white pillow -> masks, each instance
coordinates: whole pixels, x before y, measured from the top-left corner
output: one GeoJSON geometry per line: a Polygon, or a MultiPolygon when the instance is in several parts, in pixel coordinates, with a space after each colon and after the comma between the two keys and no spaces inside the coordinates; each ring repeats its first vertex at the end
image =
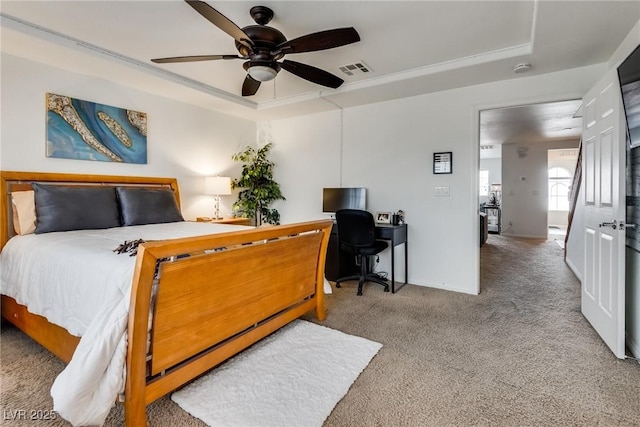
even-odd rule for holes
{"type": "Polygon", "coordinates": [[[29,234],[34,233],[36,225],[36,216],[34,192],[32,189],[28,191],[17,191],[11,193],[13,216],[13,223],[15,232],[19,235],[29,234]]]}

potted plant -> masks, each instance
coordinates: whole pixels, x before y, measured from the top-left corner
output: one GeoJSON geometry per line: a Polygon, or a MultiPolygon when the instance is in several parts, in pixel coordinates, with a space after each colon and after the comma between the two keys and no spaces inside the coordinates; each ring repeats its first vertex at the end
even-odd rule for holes
{"type": "Polygon", "coordinates": [[[489,197],[488,203],[486,203],[490,206],[495,207],[499,207],[500,205],[500,200],[496,192],[492,192],[489,197]]]}
{"type": "Polygon", "coordinates": [[[232,180],[232,187],[241,189],[233,208],[249,218],[255,219],[256,227],[264,223],[275,224],[280,224],[280,215],[277,209],[270,209],[269,205],[277,200],[286,200],[282,194],[278,183],[273,180],[273,169],[275,164],[267,158],[272,147],[272,143],[268,143],[259,149],[247,146],[245,150],[232,156],[232,160],[243,162],[240,178],[232,180]]]}

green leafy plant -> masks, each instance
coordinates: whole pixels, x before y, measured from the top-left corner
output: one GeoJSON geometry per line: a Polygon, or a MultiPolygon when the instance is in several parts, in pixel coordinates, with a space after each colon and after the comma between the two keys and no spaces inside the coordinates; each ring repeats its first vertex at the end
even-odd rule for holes
{"type": "Polygon", "coordinates": [[[488,204],[488,205],[493,206],[499,207],[500,205],[500,200],[497,194],[498,193],[492,192],[489,197],[488,204]]]}
{"type": "Polygon", "coordinates": [[[282,194],[278,183],[273,180],[273,171],[275,164],[267,158],[272,147],[272,143],[268,143],[259,149],[247,146],[245,150],[232,156],[232,160],[243,162],[241,177],[232,181],[232,188],[241,188],[237,200],[232,207],[249,218],[255,218],[257,227],[263,223],[280,224],[280,215],[278,211],[268,207],[277,200],[286,200],[282,194]]]}

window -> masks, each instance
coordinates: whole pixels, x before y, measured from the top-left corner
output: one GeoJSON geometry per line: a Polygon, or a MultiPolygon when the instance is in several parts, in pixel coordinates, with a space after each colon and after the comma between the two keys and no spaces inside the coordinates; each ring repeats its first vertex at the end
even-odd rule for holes
{"type": "Polygon", "coordinates": [[[548,209],[556,211],[569,211],[569,200],[572,177],[570,173],[566,169],[558,167],[549,168],[548,175],[548,209]]]}
{"type": "Polygon", "coordinates": [[[489,171],[487,170],[481,170],[479,173],[479,195],[482,196],[488,197],[489,193],[489,171]]]}

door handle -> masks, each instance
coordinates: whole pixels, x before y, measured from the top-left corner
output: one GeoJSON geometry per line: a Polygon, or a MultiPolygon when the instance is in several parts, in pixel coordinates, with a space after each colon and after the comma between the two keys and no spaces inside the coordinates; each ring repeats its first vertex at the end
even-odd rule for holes
{"type": "Polygon", "coordinates": [[[617,227],[617,222],[618,221],[614,220],[611,222],[604,222],[599,224],[599,227],[603,227],[608,226],[615,230],[617,227]]]}
{"type": "Polygon", "coordinates": [[[636,229],[636,224],[632,223],[627,223],[621,222],[620,225],[621,230],[623,230],[627,228],[634,229],[636,229]]]}

